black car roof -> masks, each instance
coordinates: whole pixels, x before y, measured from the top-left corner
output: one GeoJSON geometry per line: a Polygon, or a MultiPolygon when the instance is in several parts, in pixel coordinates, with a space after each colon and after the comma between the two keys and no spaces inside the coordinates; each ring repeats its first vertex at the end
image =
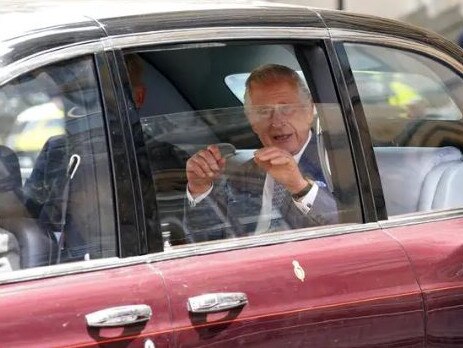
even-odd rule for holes
{"type": "MultiPolygon", "coordinates": [[[[361,16],[333,10],[318,10],[304,6],[254,0],[111,0],[0,0],[0,41],[8,40],[25,34],[52,28],[59,30],[69,27],[77,28],[82,27],[85,31],[94,25],[102,26],[112,35],[130,33],[135,25],[142,25],[150,19],[151,29],[154,21],[160,29],[167,29],[171,26],[180,27],[197,26],[201,22],[203,26],[228,25],[243,25],[262,24],[267,25],[290,24],[294,26],[312,26],[325,27],[324,19],[329,26],[355,27],[366,22],[370,22],[369,28],[390,27],[396,26],[399,22],[383,19],[379,25],[378,18],[370,16],[361,16]],[[133,21],[129,21],[127,17],[132,17],[133,21]]],[[[410,30],[410,26],[403,24],[400,29],[406,28],[410,30]]]]}
{"type": "Polygon", "coordinates": [[[130,1],[122,0],[67,0],[63,1],[55,0],[0,0],[0,41],[10,39],[28,32],[37,31],[41,29],[54,27],[58,29],[64,25],[87,25],[89,21],[112,20],[122,17],[133,16],[172,14],[190,12],[216,12],[225,10],[229,13],[235,13],[252,10],[262,10],[280,8],[302,8],[298,7],[262,1],[246,0],[223,1],[219,0],[134,0],[130,1]]]}
{"type": "Polygon", "coordinates": [[[4,66],[35,53],[69,45],[79,42],[88,42],[97,40],[106,36],[129,35],[133,33],[142,33],[148,31],[202,27],[233,26],[255,26],[308,27],[335,30],[349,30],[370,32],[408,38],[425,43],[458,56],[458,48],[452,46],[444,39],[430,32],[395,21],[332,10],[316,10],[308,7],[253,0],[129,0],[65,0],[0,0],[0,67],[4,66]]]}

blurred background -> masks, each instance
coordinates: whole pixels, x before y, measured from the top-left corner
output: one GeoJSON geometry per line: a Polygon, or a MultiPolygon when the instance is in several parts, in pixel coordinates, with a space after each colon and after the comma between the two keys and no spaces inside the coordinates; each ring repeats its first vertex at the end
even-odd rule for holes
{"type": "Polygon", "coordinates": [[[396,19],[415,25],[429,29],[463,46],[463,0],[267,0],[271,2],[280,2],[312,6],[321,8],[340,9],[353,12],[369,14],[396,19]]]}

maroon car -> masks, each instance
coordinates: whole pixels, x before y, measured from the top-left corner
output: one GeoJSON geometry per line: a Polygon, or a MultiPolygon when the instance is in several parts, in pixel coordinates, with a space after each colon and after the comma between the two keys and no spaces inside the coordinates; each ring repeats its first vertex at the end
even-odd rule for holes
{"type": "MultiPolygon", "coordinates": [[[[0,22],[0,345],[7,347],[340,347],[463,347],[463,50],[437,35],[397,22],[368,16],[275,4],[135,0],[128,2],[17,1],[1,4],[0,22]],[[324,211],[315,224],[290,225],[271,232],[258,229],[262,216],[247,204],[265,204],[265,198],[245,192],[223,206],[211,194],[205,198],[211,207],[196,221],[188,215],[193,204],[187,194],[186,163],[199,151],[215,143],[226,163],[221,180],[244,180],[241,170],[262,146],[243,105],[246,81],[254,69],[270,64],[282,65],[296,72],[309,91],[313,102],[311,132],[322,181],[314,182],[335,199],[335,211],[324,211]]],[[[281,103],[271,108],[284,114],[281,103]]]]}

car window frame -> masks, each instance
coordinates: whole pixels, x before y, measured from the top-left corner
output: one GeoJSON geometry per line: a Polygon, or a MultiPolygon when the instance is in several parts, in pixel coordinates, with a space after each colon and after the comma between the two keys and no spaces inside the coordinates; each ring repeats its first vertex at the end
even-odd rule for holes
{"type": "Polygon", "coordinates": [[[458,217],[463,214],[463,207],[439,211],[416,212],[411,214],[392,216],[388,216],[386,210],[386,206],[378,168],[371,138],[369,132],[365,114],[358,90],[347,55],[344,44],[349,43],[365,45],[371,45],[411,52],[433,60],[438,64],[445,66],[458,75],[463,79],[463,58],[454,56],[430,45],[408,39],[394,37],[386,34],[359,32],[336,29],[332,31],[333,45],[342,70],[342,76],[348,88],[348,96],[354,111],[354,116],[362,127],[363,131],[362,137],[364,140],[362,147],[367,161],[367,168],[371,182],[372,189],[375,193],[375,204],[378,217],[378,223],[383,227],[391,227],[400,226],[412,223],[421,223],[458,217]]]}
{"type": "MultiPolygon", "coordinates": [[[[294,28],[280,27],[258,28],[241,27],[221,28],[198,28],[171,30],[168,37],[163,36],[162,33],[156,32],[147,33],[141,39],[135,40],[136,35],[123,35],[110,38],[115,50],[140,52],[147,51],[167,45],[193,44],[198,45],[231,40],[248,41],[275,41],[288,43],[306,40],[321,40],[325,46],[327,62],[330,68],[334,70],[332,76],[338,96],[345,94],[345,86],[341,85],[336,86],[335,74],[340,72],[327,30],[318,28],[294,28]],[[211,29],[213,33],[213,40],[211,40],[211,29]]],[[[217,242],[204,243],[199,247],[195,244],[181,250],[171,250],[167,253],[158,253],[150,251],[149,255],[152,260],[160,260],[204,254],[214,252],[248,248],[252,246],[278,244],[290,241],[294,241],[333,235],[370,230],[378,228],[374,207],[368,199],[362,199],[363,223],[343,225],[323,226],[307,229],[283,231],[279,233],[256,236],[241,237],[237,239],[227,240],[221,240],[217,242]]],[[[339,105],[341,114],[346,125],[350,123],[345,100],[339,98],[339,105]]],[[[354,169],[357,173],[355,180],[357,184],[360,177],[358,169],[365,167],[363,163],[363,156],[358,155],[354,160],[354,169]]],[[[357,141],[352,142],[352,138],[357,139],[358,134],[350,134],[351,129],[355,129],[358,125],[350,125],[346,130],[348,138],[351,142],[350,148],[351,154],[357,141]]],[[[133,104],[130,90],[125,90],[126,106],[133,104]]],[[[368,183],[362,180],[363,191],[372,196],[368,183]]],[[[119,63],[120,74],[127,75],[122,59],[119,63]]],[[[128,87],[128,77],[126,81],[128,87]]]]}
{"type": "Polygon", "coordinates": [[[129,152],[126,148],[126,142],[120,140],[126,130],[122,124],[119,104],[110,62],[110,55],[105,49],[105,44],[101,41],[94,41],[54,50],[37,53],[29,59],[14,63],[4,69],[9,73],[0,76],[0,84],[5,85],[15,78],[32,70],[63,61],[83,57],[90,57],[94,65],[95,76],[103,112],[103,121],[107,144],[110,186],[112,190],[112,200],[114,211],[114,227],[114,231],[118,256],[53,265],[19,270],[0,274],[0,284],[14,283],[29,280],[46,278],[59,275],[79,273],[87,271],[113,268],[125,265],[133,264],[133,262],[120,262],[123,257],[141,255],[137,231],[138,227],[135,213],[131,209],[136,210],[131,174],[128,169],[133,166],[127,166],[129,152]],[[136,236],[137,243],[121,243],[127,235],[136,236]],[[121,211],[127,211],[126,216],[121,216],[121,211]]]}

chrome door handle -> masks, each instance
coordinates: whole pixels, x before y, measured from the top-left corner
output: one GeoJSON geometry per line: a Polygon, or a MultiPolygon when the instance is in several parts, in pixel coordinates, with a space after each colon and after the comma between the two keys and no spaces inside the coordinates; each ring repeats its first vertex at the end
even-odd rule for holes
{"type": "Polygon", "coordinates": [[[246,305],[249,302],[245,293],[235,292],[237,293],[213,293],[192,297],[188,299],[188,311],[194,313],[205,313],[223,311],[246,305]]]}
{"type": "Polygon", "coordinates": [[[88,314],[86,316],[87,325],[91,327],[106,327],[123,326],[146,321],[150,319],[152,315],[152,311],[150,306],[142,304],[143,305],[134,305],[115,307],[109,308],[88,314]]]}

